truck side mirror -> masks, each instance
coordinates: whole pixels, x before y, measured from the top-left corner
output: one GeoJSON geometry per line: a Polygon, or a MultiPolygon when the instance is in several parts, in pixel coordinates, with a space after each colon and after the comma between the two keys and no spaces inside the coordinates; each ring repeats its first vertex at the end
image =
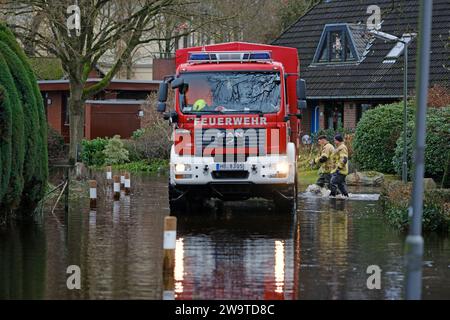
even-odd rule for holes
{"type": "Polygon", "coordinates": [[[297,82],[297,99],[300,100],[306,100],[306,81],[303,79],[298,79],[297,82]]]}
{"type": "Polygon", "coordinates": [[[301,109],[305,109],[307,108],[306,97],[306,81],[303,79],[298,79],[297,82],[297,90],[298,108],[301,109]]]}
{"type": "Polygon", "coordinates": [[[165,80],[164,82],[160,83],[158,95],[157,111],[161,113],[166,111],[166,103],[168,95],[168,84],[165,80]]]}
{"type": "Polygon", "coordinates": [[[158,101],[161,102],[166,102],[168,97],[168,84],[165,80],[164,82],[160,83],[159,88],[158,97],[158,101]]]}

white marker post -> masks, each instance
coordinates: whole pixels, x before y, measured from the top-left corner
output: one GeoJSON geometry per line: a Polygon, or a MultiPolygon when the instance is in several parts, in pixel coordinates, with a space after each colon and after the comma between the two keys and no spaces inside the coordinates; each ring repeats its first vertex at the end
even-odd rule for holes
{"type": "Polygon", "coordinates": [[[120,177],[116,175],[113,178],[114,182],[113,186],[114,198],[115,201],[120,200],[120,177]]]}
{"type": "Polygon", "coordinates": [[[170,217],[165,217],[164,226],[164,242],[163,246],[164,250],[163,271],[163,284],[164,282],[163,300],[175,300],[175,285],[174,276],[175,260],[176,238],[176,233],[177,221],[176,217],[170,217]]]}
{"type": "Polygon", "coordinates": [[[90,191],[90,208],[93,209],[97,207],[97,183],[95,180],[91,180],[89,181],[90,191]]]}
{"type": "Polygon", "coordinates": [[[124,190],[125,186],[125,172],[123,171],[121,172],[120,181],[120,189],[123,190],[124,190]]]}
{"type": "Polygon", "coordinates": [[[127,172],[126,171],[124,178],[125,176],[124,186],[125,184],[125,195],[130,195],[131,181],[130,174],[127,172]]]}
{"type": "Polygon", "coordinates": [[[112,168],[111,166],[107,166],[106,169],[106,178],[109,183],[112,179],[112,168]]]}

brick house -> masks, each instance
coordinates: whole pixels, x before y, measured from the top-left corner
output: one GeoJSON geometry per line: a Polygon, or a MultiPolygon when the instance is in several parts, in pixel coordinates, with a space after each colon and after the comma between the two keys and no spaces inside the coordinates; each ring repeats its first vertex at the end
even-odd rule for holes
{"type": "MultiPolygon", "coordinates": [[[[306,134],[337,126],[341,124],[346,128],[354,129],[364,111],[377,105],[403,100],[403,70],[404,60],[402,44],[376,39],[368,32],[367,24],[373,20],[373,13],[379,9],[381,31],[404,38],[410,34],[418,32],[419,1],[393,0],[327,0],[316,5],[277,38],[272,44],[298,48],[300,60],[300,73],[307,83],[308,108],[303,112],[302,132],[306,134]]],[[[450,2],[446,0],[434,0],[433,17],[430,74],[431,85],[438,84],[448,88],[450,81],[450,50],[449,46],[450,14],[450,2]]],[[[408,94],[414,94],[416,71],[416,59],[417,37],[409,43],[408,94]]]]}
{"type": "MultiPolygon", "coordinates": [[[[125,80],[117,79],[111,81],[108,87],[95,96],[92,100],[85,101],[85,139],[94,139],[98,137],[111,137],[118,134],[123,138],[129,138],[133,132],[140,128],[143,115],[142,107],[146,100],[149,94],[157,92],[160,81],[152,80],[145,81],[141,80],[125,80]]],[[[67,143],[69,142],[69,123],[68,100],[70,93],[68,80],[63,79],[59,80],[41,80],[37,82],[44,100],[44,104],[49,125],[61,134],[67,143]]],[[[88,85],[94,84],[101,80],[100,78],[91,78],[86,81],[88,85]]]]}

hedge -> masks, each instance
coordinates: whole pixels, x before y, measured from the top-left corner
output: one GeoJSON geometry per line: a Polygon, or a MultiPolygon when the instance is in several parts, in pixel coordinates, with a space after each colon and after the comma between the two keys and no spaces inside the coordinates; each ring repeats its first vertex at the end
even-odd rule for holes
{"type": "MultiPolygon", "coordinates": [[[[17,56],[20,60],[30,80],[36,101],[36,108],[38,115],[38,120],[35,124],[38,128],[38,156],[34,165],[36,166],[36,178],[35,182],[39,187],[39,191],[36,198],[40,199],[44,196],[47,185],[48,175],[48,162],[47,139],[47,122],[43,100],[37,81],[36,77],[30,65],[27,57],[20,47],[11,31],[4,25],[0,24],[0,41],[4,41],[17,56]]],[[[34,209],[36,199],[34,199],[30,208],[24,207],[23,210],[30,210],[34,209]]]]}
{"type": "Polygon", "coordinates": [[[22,207],[30,207],[30,203],[32,204],[40,200],[41,184],[36,180],[39,176],[39,169],[35,162],[39,157],[39,132],[38,115],[36,99],[33,93],[32,85],[22,64],[19,59],[6,44],[0,42],[0,52],[6,59],[10,70],[15,70],[12,74],[18,91],[19,97],[22,103],[24,116],[24,129],[25,157],[23,169],[24,187],[24,191],[21,198],[22,207]]]}
{"type": "MultiPolygon", "coordinates": [[[[42,97],[33,72],[25,55],[12,34],[4,25],[0,24],[0,82],[7,94],[12,115],[10,120],[12,128],[11,139],[11,151],[5,154],[10,158],[12,163],[10,171],[9,188],[0,200],[2,209],[8,211],[15,210],[30,213],[34,210],[39,200],[43,197],[48,180],[47,153],[47,126],[42,97]]],[[[6,171],[2,165],[2,172],[6,171]]]]}
{"type": "MultiPolygon", "coordinates": [[[[426,177],[432,177],[436,182],[446,186],[450,185],[450,107],[444,108],[430,108],[427,112],[427,126],[425,156],[425,173],[426,177]]],[[[408,174],[411,177],[413,173],[413,163],[412,156],[415,145],[413,137],[415,124],[413,120],[408,123],[407,150],[407,159],[409,166],[408,174]]],[[[401,175],[403,154],[403,131],[397,141],[397,146],[395,150],[395,154],[392,161],[397,174],[401,175]]]]}
{"type": "Polygon", "coordinates": [[[12,119],[10,100],[7,92],[4,87],[0,83],[0,203],[7,191],[11,170],[11,146],[12,124],[11,117],[12,119]]]}
{"type": "MultiPolygon", "coordinates": [[[[383,207],[383,212],[390,225],[401,231],[408,231],[410,221],[408,213],[409,202],[411,197],[412,187],[412,183],[403,184],[401,181],[391,181],[384,184],[382,189],[381,196],[383,207]]],[[[450,189],[434,189],[430,190],[425,190],[424,197],[424,202],[422,222],[422,227],[425,232],[429,232],[433,231],[446,233],[450,231],[450,189]]]]}
{"type": "MultiPolygon", "coordinates": [[[[356,161],[360,170],[369,171],[370,170],[387,173],[394,173],[395,171],[392,162],[395,152],[397,141],[403,128],[403,102],[379,106],[364,113],[361,119],[358,123],[353,141],[353,152],[354,150],[353,160],[356,161]]],[[[412,102],[408,102],[408,115],[409,119],[413,119],[413,113],[412,102]]]]}
{"type": "Polygon", "coordinates": [[[9,96],[12,115],[11,120],[12,124],[11,143],[12,147],[10,155],[11,160],[10,177],[6,193],[1,201],[2,207],[9,208],[13,208],[18,206],[23,188],[23,169],[25,149],[24,148],[24,141],[23,108],[12,76],[9,68],[2,54],[0,54],[0,83],[5,89],[9,96]]]}

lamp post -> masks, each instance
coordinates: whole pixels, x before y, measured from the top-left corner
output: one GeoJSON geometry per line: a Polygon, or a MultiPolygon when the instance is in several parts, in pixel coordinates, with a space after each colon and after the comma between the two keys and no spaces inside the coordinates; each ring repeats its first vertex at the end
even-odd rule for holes
{"type": "Polygon", "coordinates": [[[387,33],[376,30],[370,30],[369,32],[376,37],[389,42],[393,42],[402,43],[404,47],[404,70],[403,93],[404,106],[403,109],[403,144],[402,167],[402,180],[405,184],[408,180],[407,157],[407,127],[408,117],[407,110],[408,88],[408,46],[415,34],[409,34],[405,35],[401,38],[387,33]]]}
{"type": "Polygon", "coordinates": [[[423,183],[425,159],[424,157],[426,133],[426,119],[429,77],[431,37],[433,0],[420,0],[420,14],[419,18],[420,36],[416,80],[416,96],[417,104],[415,137],[416,135],[415,157],[414,161],[415,165],[412,200],[412,213],[411,226],[406,241],[407,274],[406,275],[406,299],[411,300],[417,300],[421,298],[422,280],[422,262],[424,242],[422,235],[423,193],[424,187],[423,183]]]}

